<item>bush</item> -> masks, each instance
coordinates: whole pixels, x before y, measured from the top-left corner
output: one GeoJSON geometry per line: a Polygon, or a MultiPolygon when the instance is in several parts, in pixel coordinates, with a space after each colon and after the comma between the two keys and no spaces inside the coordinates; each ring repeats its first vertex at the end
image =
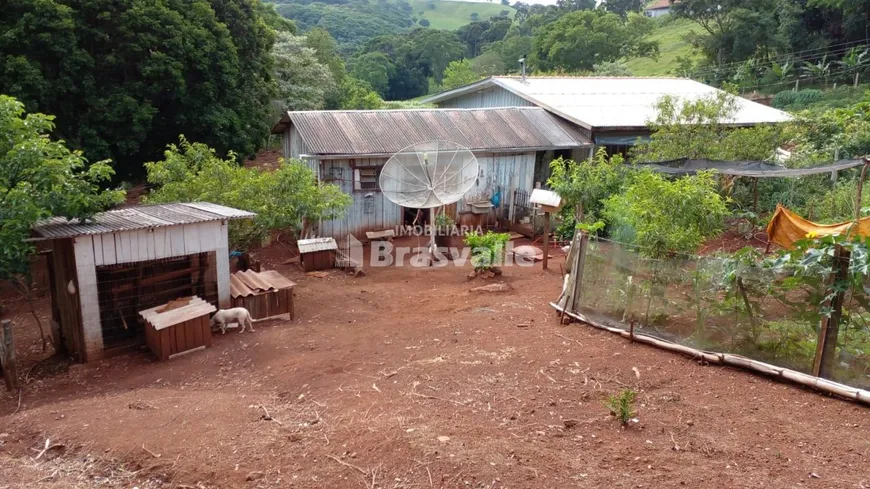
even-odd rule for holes
{"type": "Polygon", "coordinates": [[[797,92],[790,90],[786,90],[777,93],[774,97],[772,103],[773,107],[780,109],[784,109],[796,102],[797,96],[797,92]]]}
{"type": "Polygon", "coordinates": [[[716,183],[711,172],[700,172],[695,176],[684,177],[673,181],[649,170],[639,172],[631,184],[620,193],[610,196],[604,203],[604,215],[611,227],[611,235],[619,240],[639,246],[643,255],[655,258],[662,258],[673,253],[693,253],[702,242],[719,234],[723,228],[728,211],[724,200],[717,191],[716,183]]]}
{"type": "Polygon", "coordinates": [[[465,236],[465,244],[472,248],[471,258],[471,262],[476,271],[483,271],[488,270],[503,262],[505,247],[510,238],[509,233],[494,233],[489,231],[485,234],[470,233],[465,236]]]}
{"type": "Polygon", "coordinates": [[[616,417],[623,425],[627,425],[637,413],[634,406],[637,393],[630,389],[625,389],[615,396],[609,396],[604,405],[610,410],[612,415],[616,417]]]}
{"type": "Polygon", "coordinates": [[[794,103],[800,107],[804,107],[815,102],[822,100],[823,96],[822,91],[815,89],[804,89],[796,92],[796,97],[794,103]]]}

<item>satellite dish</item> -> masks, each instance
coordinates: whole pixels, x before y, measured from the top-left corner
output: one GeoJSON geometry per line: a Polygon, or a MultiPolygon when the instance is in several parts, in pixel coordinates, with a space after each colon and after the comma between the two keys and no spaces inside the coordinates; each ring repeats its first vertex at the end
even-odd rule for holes
{"type": "MultiPolygon", "coordinates": [[[[470,150],[450,141],[437,140],[413,144],[394,154],[385,164],[380,174],[379,182],[380,188],[386,198],[403,207],[423,209],[430,208],[430,229],[434,224],[434,208],[446,205],[459,201],[474,185],[478,176],[479,166],[477,159],[470,150]]],[[[435,240],[433,230],[430,248],[430,256],[434,256],[435,240]]]]}
{"type": "Polygon", "coordinates": [[[381,172],[379,182],[381,191],[391,201],[403,207],[418,208],[433,208],[457,202],[472,188],[477,178],[479,166],[476,158],[471,151],[455,143],[447,141],[429,141],[411,145],[394,154],[386,163],[381,172]]]}

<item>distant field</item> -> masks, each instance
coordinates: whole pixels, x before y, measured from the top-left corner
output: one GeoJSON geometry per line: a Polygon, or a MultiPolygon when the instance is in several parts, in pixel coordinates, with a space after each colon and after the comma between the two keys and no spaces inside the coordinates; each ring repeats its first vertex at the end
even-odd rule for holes
{"type": "Polygon", "coordinates": [[[508,10],[511,18],[516,11],[511,7],[502,5],[495,1],[490,3],[441,0],[408,0],[413,8],[413,16],[429,20],[431,28],[451,30],[457,29],[471,22],[471,13],[477,12],[480,20],[486,20],[494,16],[498,16],[502,10],[508,10]],[[433,10],[430,5],[435,7],[433,10]]]}
{"type": "Polygon", "coordinates": [[[676,57],[692,55],[691,45],[684,40],[684,35],[692,31],[699,32],[701,28],[691,21],[686,19],[670,20],[666,17],[658,19],[661,24],[656,33],[650,39],[659,41],[660,47],[660,55],[657,61],[650,58],[638,58],[626,61],[625,65],[634,75],[641,76],[666,75],[677,67],[676,57]]]}

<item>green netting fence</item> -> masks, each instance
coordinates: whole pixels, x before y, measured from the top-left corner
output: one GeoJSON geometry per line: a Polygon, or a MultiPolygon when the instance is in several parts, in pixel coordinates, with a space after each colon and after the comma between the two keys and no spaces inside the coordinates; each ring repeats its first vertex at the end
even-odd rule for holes
{"type": "MultiPolygon", "coordinates": [[[[596,324],[649,336],[702,351],[733,354],[775,366],[813,375],[821,321],[818,292],[825,284],[816,289],[788,286],[793,277],[778,271],[752,266],[741,266],[733,258],[710,256],[677,256],[664,259],[646,258],[633,246],[604,239],[589,238],[584,247],[582,263],[568,263],[568,267],[580,280],[575,302],[567,303],[567,309],[596,324]]],[[[833,358],[824,376],[838,383],[864,390],[858,397],[870,395],[865,389],[870,389],[870,311],[847,295],[844,301],[833,358]]],[[[575,247],[584,239],[575,239],[575,247]]],[[[570,275],[565,286],[573,279],[570,275]]]]}

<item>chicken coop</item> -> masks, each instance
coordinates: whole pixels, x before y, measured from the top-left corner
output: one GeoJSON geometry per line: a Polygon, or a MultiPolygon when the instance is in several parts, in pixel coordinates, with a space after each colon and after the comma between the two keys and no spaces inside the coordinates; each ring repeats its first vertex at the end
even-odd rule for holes
{"type": "Polygon", "coordinates": [[[33,236],[48,252],[49,283],[52,301],[51,313],[52,331],[56,346],[80,362],[86,362],[136,349],[146,341],[140,312],[179,298],[196,296],[213,305],[223,308],[231,304],[229,275],[228,224],[230,220],[254,217],[253,213],[214,204],[202,202],[134,206],[99,213],[85,223],[57,217],[39,222],[33,227],[33,236]]]}
{"type": "Polygon", "coordinates": [[[258,320],[288,314],[290,319],[294,319],[293,289],[296,284],[274,270],[258,272],[251,270],[237,272],[230,276],[230,289],[232,301],[232,307],[243,307],[249,311],[253,320],[258,320]]]}

